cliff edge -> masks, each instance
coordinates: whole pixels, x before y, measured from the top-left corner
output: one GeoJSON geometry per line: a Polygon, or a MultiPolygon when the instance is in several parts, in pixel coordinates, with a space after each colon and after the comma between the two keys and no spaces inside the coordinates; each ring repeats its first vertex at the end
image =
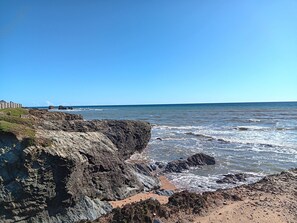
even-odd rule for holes
{"type": "Polygon", "coordinates": [[[76,115],[58,112],[49,112],[45,110],[25,110],[16,114],[11,111],[1,111],[0,120],[0,221],[9,222],[76,222],[82,220],[93,220],[111,211],[112,207],[107,201],[121,199],[145,190],[150,190],[159,186],[158,179],[147,173],[140,172],[131,164],[124,161],[134,153],[140,152],[146,147],[151,135],[151,127],[149,123],[138,121],[97,121],[84,121],[80,115],[76,115]]]}

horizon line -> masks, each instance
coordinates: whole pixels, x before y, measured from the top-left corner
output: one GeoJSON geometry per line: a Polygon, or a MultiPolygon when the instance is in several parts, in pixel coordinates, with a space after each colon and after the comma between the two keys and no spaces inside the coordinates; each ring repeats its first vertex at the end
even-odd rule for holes
{"type": "Polygon", "coordinates": [[[100,105],[61,105],[63,104],[57,105],[53,105],[35,106],[25,106],[23,107],[36,108],[43,108],[51,106],[58,107],[58,106],[75,107],[94,107],[98,106],[102,107],[115,106],[149,106],[168,105],[195,105],[214,104],[244,104],[263,103],[296,103],[297,101],[297,100],[295,101],[262,101],[238,102],[197,102],[179,103],[159,103],[153,104],[155,103],[141,104],[114,104],[106,105],[108,104],[100,105]]]}

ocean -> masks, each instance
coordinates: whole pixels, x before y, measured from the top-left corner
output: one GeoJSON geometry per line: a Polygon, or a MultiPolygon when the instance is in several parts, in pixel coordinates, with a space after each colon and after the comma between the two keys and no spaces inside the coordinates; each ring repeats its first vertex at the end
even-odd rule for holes
{"type": "Polygon", "coordinates": [[[218,179],[222,179],[224,174],[233,173],[250,173],[246,183],[251,183],[266,175],[297,167],[297,102],[283,102],[279,103],[232,103],[210,104],[191,104],[157,105],[117,106],[75,106],[73,110],[67,112],[83,115],[86,120],[100,119],[141,120],[152,123],[152,136],[148,146],[143,153],[133,158],[145,159],[151,162],[159,161],[166,162],[181,158],[185,158],[196,153],[201,152],[215,157],[217,165],[194,168],[182,173],[167,174],[167,177],[179,188],[198,192],[215,190],[219,188],[227,188],[235,185],[215,183],[218,179]]]}

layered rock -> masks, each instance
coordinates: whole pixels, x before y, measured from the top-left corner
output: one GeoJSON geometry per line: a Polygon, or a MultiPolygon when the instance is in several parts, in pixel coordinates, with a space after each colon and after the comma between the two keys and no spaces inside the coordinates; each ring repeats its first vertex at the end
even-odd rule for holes
{"type": "Polygon", "coordinates": [[[146,146],[150,138],[150,126],[147,122],[125,121],[83,121],[82,116],[56,112],[48,112],[44,110],[30,110],[30,117],[34,122],[36,140],[34,145],[27,143],[25,139],[19,139],[11,133],[1,133],[0,140],[0,221],[11,222],[21,221],[26,222],[75,222],[81,220],[92,220],[112,210],[107,201],[125,198],[138,192],[158,187],[158,180],[148,172],[140,171],[132,165],[125,162],[125,159],[137,151],[142,151],[146,146]]]}

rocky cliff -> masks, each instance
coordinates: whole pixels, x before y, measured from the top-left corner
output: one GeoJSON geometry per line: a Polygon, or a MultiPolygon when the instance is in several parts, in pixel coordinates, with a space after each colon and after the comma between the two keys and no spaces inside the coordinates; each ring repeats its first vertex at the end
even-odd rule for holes
{"type": "Polygon", "coordinates": [[[107,201],[111,200],[122,199],[144,190],[149,190],[158,186],[158,180],[149,173],[145,173],[124,161],[134,153],[142,151],[146,146],[150,138],[151,127],[149,123],[137,121],[84,121],[81,116],[57,112],[48,112],[44,110],[30,110],[24,119],[29,119],[35,134],[33,139],[24,137],[8,131],[0,131],[0,221],[9,222],[72,222],[95,219],[110,211],[111,207],[107,201]]]}

